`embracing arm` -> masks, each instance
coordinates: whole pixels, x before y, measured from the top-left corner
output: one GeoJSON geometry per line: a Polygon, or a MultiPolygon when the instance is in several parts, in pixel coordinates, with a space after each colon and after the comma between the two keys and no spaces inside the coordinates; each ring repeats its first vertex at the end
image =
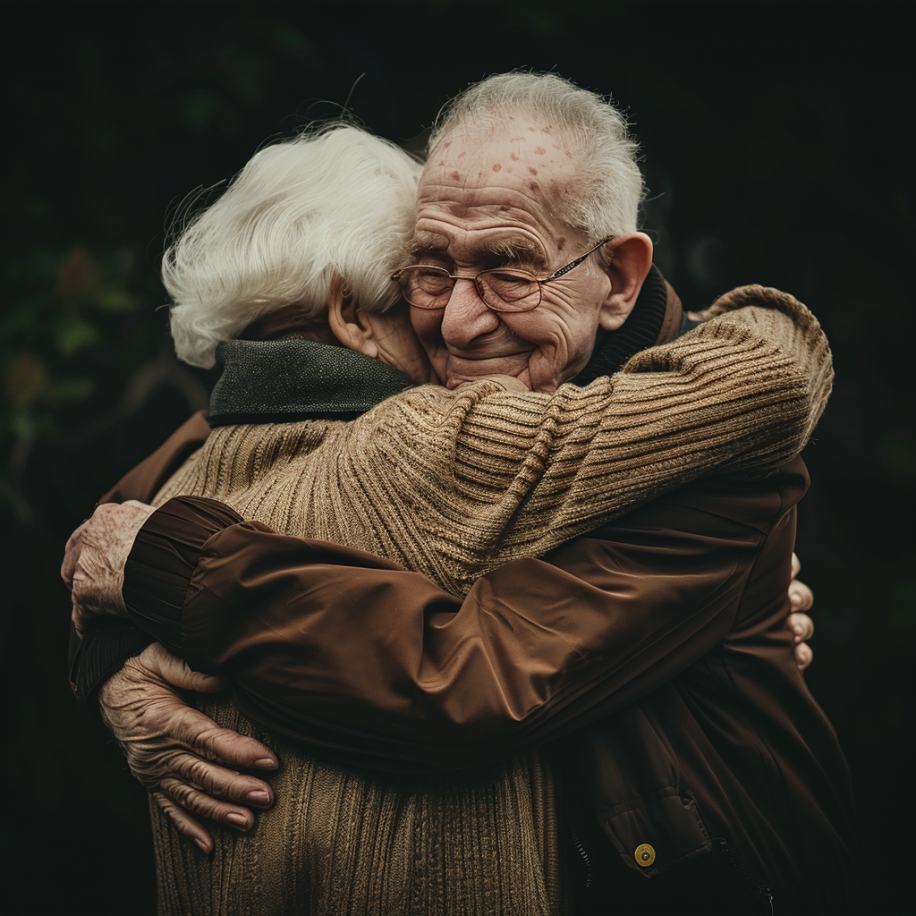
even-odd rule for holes
{"type": "MultiPolygon", "coordinates": [[[[195,669],[222,673],[234,680],[239,708],[256,721],[349,760],[379,768],[435,769],[467,766],[570,731],[627,704],[678,673],[727,636],[748,569],[765,535],[759,530],[804,488],[802,471],[788,477],[795,496],[789,500],[774,483],[734,484],[721,505],[731,518],[694,509],[681,498],[653,503],[618,525],[562,548],[546,560],[519,560],[480,580],[462,603],[423,578],[382,559],[334,545],[279,535],[256,523],[229,524],[231,511],[207,500],[173,499],[146,523],[127,567],[125,596],[130,610],[148,623],[173,615],[174,602],[157,603],[150,589],[156,551],[172,555],[170,574],[186,563],[190,582],[171,641],[195,669]],[[196,548],[188,540],[196,516],[209,516],[211,534],[196,548]],[[183,529],[177,551],[167,528],[183,529]],[[754,513],[751,524],[739,517],[741,511],[754,513]]],[[[788,585],[788,561],[784,581],[773,584],[776,595],[788,585]]]]}

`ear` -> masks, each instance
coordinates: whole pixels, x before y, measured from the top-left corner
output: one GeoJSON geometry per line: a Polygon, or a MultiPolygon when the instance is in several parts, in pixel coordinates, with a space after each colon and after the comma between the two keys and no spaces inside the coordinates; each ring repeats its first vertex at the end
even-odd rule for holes
{"type": "Polygon", "coordinates": [[[357,351],[376,359],[379,353],[372,324],[366,320],[366,315],[357,307],[354,298],[344,294],[342,277],[336,272],[332,278],[328,299],[327,318],[332,333],[342,347],[357,351]]]}
{"type": "Polygon", "coordinates": [[[618,237],[605,244],[603,253],[610,258],[604,269],[610,280],[611,288],[599,314],[599,323],[602,328],[610,331],[617,330],[630,315],[652,263],[653,244],[649,236],[641,232],[635,232],[618,237]]]}

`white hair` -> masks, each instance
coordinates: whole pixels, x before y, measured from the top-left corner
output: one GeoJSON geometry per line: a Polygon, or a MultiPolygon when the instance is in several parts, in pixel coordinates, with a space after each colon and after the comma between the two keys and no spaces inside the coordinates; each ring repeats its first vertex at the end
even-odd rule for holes
{"type": "Polygon", "coordinates": [[[584,230],[592,241],[636,231],[640,206],[645,193],[643,178],[637,163],[638,145],[629,133],[626,118],[610,101],[557,75],[514,72],[492,76],[471,86],[448,103],[439,114],[429,140],[430,156],[437,145],[459,128],[470,135],[506,130],[508,114],[534,117],[546,122],[570,143],[575,171],[570,195],[563,199],[563,217],[570,226],[584,230]]]}
{"type": "Polygon", "coordinates": [[[254,156],[215,203],[195,216],[165,253],[161,278],[171,298],[171,331],[179,358],[195,366],[212,367],[217,343],[237,337],[252,321],[271,311],[290,305],[299,306],[305,319],[317,318],[325,312],[334,272],[343,278],[345,290],[365,309],[384,312],[400,299],[399,287],[388,278],[398,266],[415,225],[417,182],[422,165],[397,146],[351,125],[336,124],[263,149],[254,156]]]}

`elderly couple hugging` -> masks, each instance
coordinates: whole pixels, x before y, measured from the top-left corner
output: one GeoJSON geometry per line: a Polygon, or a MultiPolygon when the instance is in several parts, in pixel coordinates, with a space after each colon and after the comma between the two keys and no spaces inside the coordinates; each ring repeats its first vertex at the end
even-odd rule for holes
{"type": "Polygon", "coordinates": [[[102,712],[151,795],[161,913],[463,914],[837,912],[848,902],[853,874],[848,776],[833,730],[806,688],[786,623],[796,505],[808,483],[799,454],[824,408],[832,378],[829,349],[815,318],[791,296],[758,286],[733,290],[700,316],[690,316],[652,264],[652,242],[635,228],[643,183],[623,116],[604,100],[553,75],[508,74],[472,86],[439,116],[424,168],[396,147],[349,126],[336,126],[263,149],[170,248],[163,269],[177,354],[195,365],[222,364],[207,420],[196,416],[114,488],[70,543],[64,565],[79,633],[70,673],[79,695],[99,694],[102,712]],[[234,768],[274,770],[270,784],[234,768]],[[173,688],[198,690],[192,710],[173,688]],[[204,829],[203,817],[239,831],[204,829]]]}

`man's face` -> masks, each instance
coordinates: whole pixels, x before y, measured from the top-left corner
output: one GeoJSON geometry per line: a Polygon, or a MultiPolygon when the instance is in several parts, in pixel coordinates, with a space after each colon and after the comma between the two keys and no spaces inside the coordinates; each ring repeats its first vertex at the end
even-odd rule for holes
{"type": "MultiPolygon", "coordinates": [[[[564,141],[551,135],[549,125],[518,118],[507,119],[506,127],[483,139],[467,137],[460,128],[440,143],[425,168],[419,184],[415,241],[417,262],[445,267],[450,273],[471,277],[482,270],[502,266],[523,267],[544,278],[591,248],[585,232],[571,228],[559,217],[559,204],[575,180],[571,156],[564,141]]],[[[603,306],[612,288],[597,252],[568,274],[543,286],[541,304],[532,311],[520,313],[493,312],[484,304],[472,282],[458,281],[444,310],[411,309],[411,321],[438,375],[450,388],[486,375],[514,375],[534,390],[551,391],[581,370],[591,355],[603,306]]]]}

